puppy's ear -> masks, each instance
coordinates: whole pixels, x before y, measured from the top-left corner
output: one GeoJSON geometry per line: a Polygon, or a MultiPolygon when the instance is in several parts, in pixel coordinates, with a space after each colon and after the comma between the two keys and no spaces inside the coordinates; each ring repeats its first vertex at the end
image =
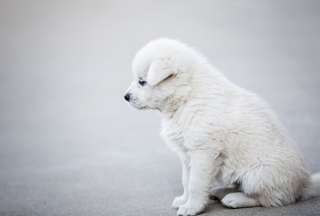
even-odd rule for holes
{"type": "Polygon", "coordinates": [[[146,81],[147,81],[149,85],[154,86],[158,84],[162,81],[168,77],[173,74],[176,74],[176,70],[173,68],[164,63],[164,62],[160,60],[156,60],[152,62],[149,68],[149,69],[146,81]]]}

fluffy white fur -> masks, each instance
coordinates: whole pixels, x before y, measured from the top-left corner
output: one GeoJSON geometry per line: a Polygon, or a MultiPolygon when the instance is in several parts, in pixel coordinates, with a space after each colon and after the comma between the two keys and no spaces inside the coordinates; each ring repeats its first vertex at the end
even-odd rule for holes
{"type": "Polygon", "coordinates": [[[130,96],[130,104],[139,109],[155,109],[160,111],[162,116],[162,131],[161,135],[170,148],[177,153],[182,165],[182,182],[184,190],[183,194],[175,198],[172,205],[178,209],[178,215],[195,215],[203,211],[208,203],[212,187],[217,185],[227,188],[233,188],[232,192],[220,193],[215,194],[225,206],[233,208],[261,206],[269,207],[286,205],[301,199],[305,199],[319,194],[320,176],[310,177],[300,156],[292,147],[293,142],[269,106],[255,94],[239,87],[231,82],[208,62],[202,55],[183,43],[169,39],[159,39],[150,42],[137,53],[133,61],[134,80],[127,92],[130,96]],[[139,80],[147,81],[143,86],[139,80]]]}

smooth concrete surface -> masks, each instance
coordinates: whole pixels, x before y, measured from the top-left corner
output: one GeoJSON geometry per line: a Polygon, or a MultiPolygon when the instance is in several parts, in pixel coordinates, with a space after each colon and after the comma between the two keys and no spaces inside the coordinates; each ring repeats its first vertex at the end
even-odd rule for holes
{"type": "MultiPolygon", "coordinates": [[[[136,111],[123,101],[123,94],[131,80],[130,66],[132,57],[139,47],[151,39],[159,37],[177,38],[194,46],[202,52],[233,81],[243,87],[255,91],[267,100],[275,110],[294,138],[312,172],[320,171],[320,70],[320,2],[316,0],[253,0],[157,1],[59,0],[55,1],[41,0],[0,0],[0,216],[88,216],[175,215],[176,211],[170,208],[172,199],[181,192],[180,165],[175,155],[169,151],[159,137],[160,120],[158,113],[136,111]]],[[[227,209],[218,204],[211,204],[206,215],[226,216],[239,215],[247,216],[254,215],[320,215],[320,198],[285,207],[277,208],[227,209]]]]}

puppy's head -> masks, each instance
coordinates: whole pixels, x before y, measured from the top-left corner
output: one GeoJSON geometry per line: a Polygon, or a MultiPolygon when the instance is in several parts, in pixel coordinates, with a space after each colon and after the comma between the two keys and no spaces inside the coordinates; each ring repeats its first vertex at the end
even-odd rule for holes
{"type": "Polygon", "coordinates": [[[159,39],[150,42],[139,51],[134,58],[132,66],[134,77],[133,81],[130,86],[125,95],[125,99],[134,107],[140,109],[156,109],[161,111],[167,108],[171,104],[178,104],[189,92],[190,86],[189,88],[188,81],[190,76],[189,69],[194,59],[191,56],[191,49],[185,45],[177,41],[168,39],[159,39]]]}

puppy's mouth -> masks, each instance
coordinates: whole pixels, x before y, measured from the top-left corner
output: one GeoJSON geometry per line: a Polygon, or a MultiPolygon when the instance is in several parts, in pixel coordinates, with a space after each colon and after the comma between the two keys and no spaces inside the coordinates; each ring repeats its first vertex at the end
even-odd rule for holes
{"type": "Polygon", "coordinates": [[[132,105],[133,107],[139,110],[144,110],[148,108],[146,106],[142,106],[132,105]]]}
{"type": "Polygon", "coordinates": [[[138,103],[134,100],[130,101],[129,100],[129,104],[135,108],[139,110],[144,110],[148,108],[147,106],[143,105],[142,105],[138,103]]]}

